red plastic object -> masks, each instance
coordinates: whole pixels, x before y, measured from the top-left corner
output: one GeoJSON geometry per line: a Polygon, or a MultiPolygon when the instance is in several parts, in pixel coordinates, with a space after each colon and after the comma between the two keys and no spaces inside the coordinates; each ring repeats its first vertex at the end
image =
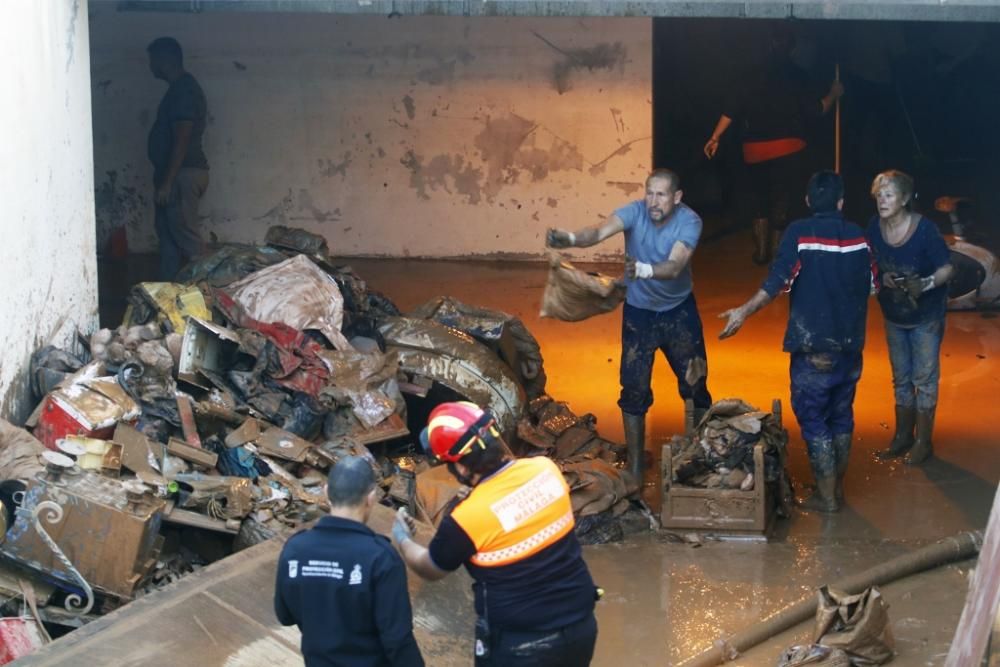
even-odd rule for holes
{"type": "Polygon", "coordinates": [[[110,439],[113,435],[115,424],[96,428],[86,422],[84,417],[73,409],[56,394],[50,394],[44,400],[38,423],[34,430],[34,436],[50,449],[57,450],[56,442],[68,435],[77,435],[101,439],[110,439]]]}
{"type": "Polygon", "coordinates": [[[29,655],[44,645],[44,641],[34,620],[15,617],[9,618],[0,618],[0,665],[4,665],[18,659],[29,655]]]}

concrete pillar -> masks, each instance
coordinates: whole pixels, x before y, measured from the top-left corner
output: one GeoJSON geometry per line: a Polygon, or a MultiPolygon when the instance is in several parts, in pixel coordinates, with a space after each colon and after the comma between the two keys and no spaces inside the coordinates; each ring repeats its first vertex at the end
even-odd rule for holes
{"type": "Polygon", "coordinates": [[[5,63],[0,84],[4,92],[4,104],[0,105],[0,125],[3,129],[3,151],[0,160],[0,332],[0,416],[16,422],[23,420],[33,407],[27,382],[28,360],[35,349],[50,343],[64,348],[72,343],[77,328],[88,331],[97,323],[97,275],[96,268],[88,11],[87,0],[15,0],[5,3],[0,30],[0,62],[5,63]]]}

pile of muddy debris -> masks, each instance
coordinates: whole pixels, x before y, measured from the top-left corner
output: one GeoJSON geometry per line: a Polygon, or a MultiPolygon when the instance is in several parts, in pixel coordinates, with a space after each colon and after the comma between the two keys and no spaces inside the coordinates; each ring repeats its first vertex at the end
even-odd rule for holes
{"type": "Polygon", "coordinates": [[[674,436],[669,442],[672,455],[672,483],[698,488],[751,490],[762,481],[757,478],[763,474],[763,482],[774,486],[779,504],[779,512],[786,516],[790,505],[791,488],[787,470],[787,447],[788,435],[781,422],[780,402],[776,401],[770,413],[762,411],[739,399],[731,398],[721,400],[712,405],[688,434],[674,436]],[[755,470],[754,449],[758,444],[762,445],[764,471],[755,470]]]}
{"type": "MultiPolygon", "coordinates": [[[[435,466],[422,454],[416,437],[434,405],[447,400],[470,400],[490,410],[517,456],[550,456],[560,464],[570,486],[582,542],[607,542],[648,523],[627,499],[638,486],[620,467],[621,447],[598,436],[593,415],[579,416],[546,394],[543,361],[537,342],[518,318],[442,297],[404,316],[388,298],[371,290],[351,268],[332,264],[323,238],[297,229],[274,227],[262,246],[228,245],[188,266],[174,283],[144,283],[133,286],[122,326],[80,335],[75,350],[42,348],[32,358],[31,385],[40,403],[23,430],[0,421],[0,510],[5,536],[0,545],[0,589],[8,600],[29,600],[45,626],[26,624],[28,634],[75,626],[234,551],[295,530],[328,511],[324,485],[327,469],[345,455],[365,456],[376,471],[387,506],[408,506],[422,520],[435,524],[460,488],[443,466],[435,466]]],[[[21,614],[21,602],[7,602],[5,616],[21,614]]]]}

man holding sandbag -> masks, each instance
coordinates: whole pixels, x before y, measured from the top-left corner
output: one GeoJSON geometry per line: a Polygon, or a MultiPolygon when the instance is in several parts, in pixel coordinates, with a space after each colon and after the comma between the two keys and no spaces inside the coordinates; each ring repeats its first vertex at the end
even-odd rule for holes
{"type": "Polygon", "coordinates": [[[690,260],[701,234],[702,221],[694,211],[681,202],[682,196],[678,175],[669,169],[656,169],[647,177],[645,197],[621,207],[600,224],[574,232],[558,229],[547,230],[547,245],[554,248],[590,247],[620,233],[624,233],[626,256],[625,270],[626,294],[623,314],[620,380],[622,389],[618,403],[622,413],[630,470],[641,485],[645,444],[645,415],[652,404],[651,376],[655,351],[662,351],[676,377],[681,399],[693,399],[696,422],[712,402],[707,386],[707,364],[702,325],[693,293],[690,260]]]}

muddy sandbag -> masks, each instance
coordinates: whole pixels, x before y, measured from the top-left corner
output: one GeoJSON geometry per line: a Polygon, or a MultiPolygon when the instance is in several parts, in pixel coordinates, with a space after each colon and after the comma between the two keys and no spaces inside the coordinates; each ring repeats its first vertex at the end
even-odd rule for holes
{"type": "Polygon", "coordinates": [[[446,465],[439,465],[420,472],[416,476],[416,496],[418,519],[432,523],[436,528],[444,517],[448,508],[459,494],[462,489],[462,485],[450,472],[446,465]]]}
{"type": "Polygon", "coordinates": [[[878,588],[873,586],[856,595],[850,595],[825,586],[819,589],[814,642],[833,649],[839,649],[847,653],[852,665],[863,666],[884,664],[894,657],[894,642],[889,623],[888,606],[878,588]]]}
{"type": "Polygon", "coordinates": [[[44,468],[39,462],[39,455],[45,451],[43,444],[33,436],[25,430],[17,427],[5,420],[0,419],[0,479],[4,480],[33,478],[37,473],[43,472],[44,468]]]}
{"type": "Polygon", "coordinates": [[[625,300],[625,286],[619,279],[593,272],[587,272],[576,268],[570,263],[553,252],[549,257],[550,267],[546,286],[543,294],[540,316],[554,318],[566,321],[578,321],[614,310],[625,300]]]}

